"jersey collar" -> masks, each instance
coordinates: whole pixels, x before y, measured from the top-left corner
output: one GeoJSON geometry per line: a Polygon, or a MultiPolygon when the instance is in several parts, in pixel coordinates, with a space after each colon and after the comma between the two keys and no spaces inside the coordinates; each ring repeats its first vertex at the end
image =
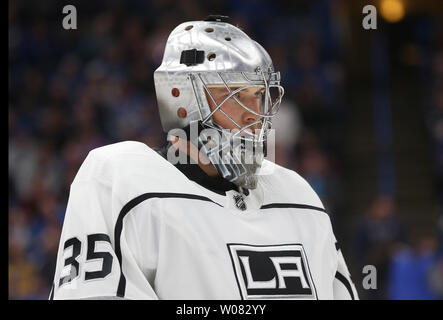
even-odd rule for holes
{"type": "MultiPolygon", "coordinates": [[[[196,164],[191,163],[191,158],[186,153],[187,163],[185,164],[178,163],[173,165],[179,170],[189,179],[210,190],[219,194],[224,195],[227,191],[232,190],[239,192],[238,186],[231,182],[219,176],[215,177],[211,177],[208,175],[196,164]]],[[[161,156],[167,160],[167,151],[171,145],[169,141],[166,145],[156,150],[161,156]]],[[[249,191],[245,189],[245,193],[249,193],[249,191]]],[[[178,149],[176,152],[180,152],[178,149]]]]}

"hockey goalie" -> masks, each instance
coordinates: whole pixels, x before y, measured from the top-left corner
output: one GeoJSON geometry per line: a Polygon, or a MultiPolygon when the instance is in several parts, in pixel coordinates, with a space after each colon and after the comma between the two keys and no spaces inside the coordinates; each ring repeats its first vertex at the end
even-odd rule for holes
{"type": "Polygon", "coordinates": [[[263,47],[222,17],[211,16],[203,21],[193,21],[180,24],[170,34],[166,44],[162,63],[154,73],[155,88],[162,126],[168,137],[164,147],[154,150],[142,142],[125,141],[94,149],[87,156],[72,183],[58,251],[56,270],[50,299],[331,299],[358,299],[357,293],[334,235],[330,219],[321,201],[308,183],[295,172],[266,159],[271,147],[269,138],[272,131],[272,119],[277,113],[284,94],[279,72],[275,71],[270,57],[263,47]]]}

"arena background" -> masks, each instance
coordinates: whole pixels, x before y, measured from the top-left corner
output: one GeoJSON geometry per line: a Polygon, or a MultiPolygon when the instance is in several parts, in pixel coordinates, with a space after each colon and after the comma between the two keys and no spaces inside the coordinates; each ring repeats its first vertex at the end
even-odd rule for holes
{"type": "Polygon", "coordinates": [[[152,75],[160,63],[166,39],[170,31],[181,22],[204,19],[208,14],[223,14],[266,48],[281,72],[286,94],[275,126],[277,130],[276,162],[294,169],[310,182],[326,206],[361,299],[441,299],[443,295],[442,230],[443,200],[443,7],[440,1],[385,0],[377,1],[306,1],[211,0],[199,1],[143,0],[39,1],[9,0],[8,21],[9,81],[8,114],[8,151],[9,299],[47,299],[53,278],[59,238],[71,182],[90,149],[124,140],[139,140],[153,147],[162,145],[165,138],[159,122],[152,75]],[[377,30],[364,30],[362,8],[369,3],[377,7],[377,30]],[[72,3],[77,9],[77,30],[64,30],[62,7],[72,3]],[[377,269],[377,289],[364,290],[364,265],[374,265],[377,269]]]}

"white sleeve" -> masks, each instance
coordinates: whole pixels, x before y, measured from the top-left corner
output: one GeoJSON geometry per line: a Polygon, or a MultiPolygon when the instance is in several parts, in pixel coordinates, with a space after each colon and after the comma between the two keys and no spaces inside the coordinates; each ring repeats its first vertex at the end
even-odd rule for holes
{"type": "Polygon", "coordinates": [[[333,239],[335,246],[337,258],[337,267],[335,275],[333,282],[333,290],[334,300],[358,300],[359,298],[355,286],[352,281],[350,273],[348,269],[341,250],[333,234],[333,239]]]}
{"type": "Polygon", "coordinates": [[[122,222],[125,204],[114,192],[114,183],[107,183],[106,179],[100,180],[96,178],[97,166],[97,161],[90,153],[80,169],[71,186],[58,252],[54,280],[49,299],[158,299],[156,294],[134,255],[134,241],[128,240],[131,224],[125,224],[123,229],[122,222]]]}

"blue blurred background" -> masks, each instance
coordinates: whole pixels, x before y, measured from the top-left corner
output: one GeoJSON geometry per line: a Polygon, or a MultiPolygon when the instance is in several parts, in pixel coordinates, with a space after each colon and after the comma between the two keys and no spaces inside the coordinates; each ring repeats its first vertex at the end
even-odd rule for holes
{"type": "Polygon", "coordinates": [[[9,299],[47,299],[53,278],[58,244],[71,182],[82,162],[91,149],[123,140],[139,140],[153,147],[161,146],[165,140],[159,121],[152,76],[161,61],[167,36],[174,27],[185,21],[200,20],[211,14],[223,14],[266,48],[273,59],[276,69],[281,71],[286,94],[278,117],[274,122],[277,132],[276,162],[295,170],[310,182],[326,206],[361,299],[441,299],[443,295],[443,7],[442,1],[382,0],[378,1],[308,0],[287,1],[231,0],[180,1],[164,0],[79,0],[75,1],[49,0],[36,1],[10,0],[8,12],[8,38],[9,64],[8,77],[9,179],[9,299]],[[77,30],[64,30],[62,8],[68,4],[76,5],[78,18],[77,30]],[[364,30],[362,8],[369,3],[377,7],[377,30],[364,30]],[[363,285],[365,264],[377,267],[377,289],[365,290],[363,285]]]}

